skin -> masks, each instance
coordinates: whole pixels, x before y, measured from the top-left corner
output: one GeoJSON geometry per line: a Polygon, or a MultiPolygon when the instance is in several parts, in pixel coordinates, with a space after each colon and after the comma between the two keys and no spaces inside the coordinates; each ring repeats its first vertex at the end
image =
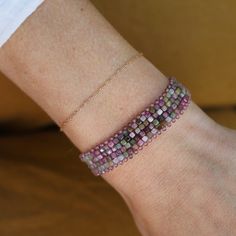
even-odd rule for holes
{"type": "MultiPolygon", "coordinates": [[[[167,236],[200,235],[236,235],[236,132],[218,125],[205,114],[193,101],[182,117],[169,129],[125,164],[102,176],[111,186],[117,190],[127,204],[142,235],[146,236],[169,235],[167,236]]],[[[87,0],[52,0],[44,2],[32,16],[28,18],[12,37],[0,50],[0,69],[12,81],[44,109],[56,123],[60,124],[69,114],[124,62],[133,55],[137,53],[112,27],[87,0]]],[[[85,151],[105,139],[135,116],[136,112],[142,110],[158,96],[164,89],[167,83],[166,77],[144,57],[138,59],[122,72],[67,125],[64,131],[68,137],[81,151],[85,151]]]]}

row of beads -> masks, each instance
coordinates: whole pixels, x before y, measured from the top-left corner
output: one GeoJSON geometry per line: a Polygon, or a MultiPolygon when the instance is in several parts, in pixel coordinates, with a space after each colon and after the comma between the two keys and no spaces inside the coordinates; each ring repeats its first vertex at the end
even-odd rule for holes
{"type": "Polygon", "coordinates": [[[172,122],[175,122],[187,107],[190,101],[190,95],[187,89],[173,78],[169,78],[169,83],[163,94],[150,105],[126,126],[106,141],[96,146],[89,151],[81,154],[80,155],[81,160],[87,164],[92,171],[94,175],[101,175],[109,171],[128,160],[141,149],[165,130],[167,126],[170,126],[172,122]]]}

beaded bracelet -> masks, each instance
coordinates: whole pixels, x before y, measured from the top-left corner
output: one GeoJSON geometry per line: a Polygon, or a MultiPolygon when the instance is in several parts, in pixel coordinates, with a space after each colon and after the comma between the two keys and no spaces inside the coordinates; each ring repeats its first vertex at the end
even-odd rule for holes
{"type": "Polygon", "coordinates": [[[129,159],[133,158],[134,154],[135,154],[159,135],[160,135],[162,131],[165,131],[167,127],[171,126],[171,123],[175,122],[188,106],[191,100],[191,96],[188,90],[174,78],[170,78],[168,85],[163,94],[151,104],[133,120],[107,140],[104,142],[97,145],[88,151],[80,154],[80,159],[88,165],[94,175],[101,175],[111,170],[129,159]]]}

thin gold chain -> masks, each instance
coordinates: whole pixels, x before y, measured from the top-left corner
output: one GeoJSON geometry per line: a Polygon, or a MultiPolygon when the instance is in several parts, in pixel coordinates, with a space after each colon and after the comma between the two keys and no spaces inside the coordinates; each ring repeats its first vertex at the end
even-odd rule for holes
{"type": "Polygon", "coordinates": [[[108,79],[103,82],[94,92],[81,103],[79,107],[77,107],[74,111],[70,113],[68,117],[62,122],[60,126],[60,130],[62,131],[67,124],[68,123],[73,119],[76,114],[80,112],[82,108],[86,106],[89,102],[101,92],[107,84],[111,82],[115,77],[116,79],[116,75],[122,71],[129,65],[137,59],[143,55],[143,53],[139,53],[134,55],[126,61],[123,65],[116,69],[114,73],[110,76],[109,75],[108,79]]]}

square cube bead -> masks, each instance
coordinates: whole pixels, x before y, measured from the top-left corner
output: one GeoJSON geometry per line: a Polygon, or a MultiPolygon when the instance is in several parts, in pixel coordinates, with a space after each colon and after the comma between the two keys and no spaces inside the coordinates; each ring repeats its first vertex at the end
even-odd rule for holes
{"type": "Polygon", "coordinates": [[[144,143],[143,140],[139,140],[138,142],[138,146],[143,146],[144,143]]]}
{"type": "Polygon", "coordinates": [[[140,118],[140,119],[142,122],[146,120],[146,116],[144,115],[143,114],[140,118]]]}
{"type": "Polygon", "coordinates": [[[135,129],[139,126],[135,123],[132,123],[131,127],[134,129],[135,129]]]}
{"type": "Polygon", "coordinates": [[[135,133],[133,132],[132,132],[128,135],[132,138],[136,137],[135,136],[135,133]]]}
{"type": "Polygon", "coordinates": [[[135,139],[131,139],[129,143],[132,145],[134,145],[136,143],[135,139]]]}
{"type": "Polygon", "coordinates": [[[136,128],[135,131],[136,134],[139,134],[140,133],[140,129],[138,128],[136,128]]]}
{"type": "Polygon", "coordinates": [[[144,124],[140,124],[139,127],[140,131],[141,130],[145,128],[145,125],[144,124]]]}
{"type": "Polygon", "coordinates": [[[162,109],[158,109],[157,112],[158,115],[161,115],[163,113],[162,109]]]}
{"type": "Polygon", "coordinates": [[[159,125],[160,122],[156,119],[154,119],[152,123],[153,123],[154,127],[155,126],[159,125]]]}
{"type": "Polygon", "coordinates": [[[147,136],[143,136],[142,139],[145,143],[146,142],[148,141],[148,137],[147,136]]]}
{"type": "Polygon", "coordinates": [[[123,145],[125,145],[127,143],[126,140],[122,139],[120,143],[123,145]]]}
{"type": "Polygon", "coordinates": [[[154,119],[151,115],[149,118],[148,116],[148,121],[151,123],[154,119]]]}
{"type": "Polygon", "coordinates": [[[111,140],[110,142],[109,140],[108,145],[110,148],[114,146],[114,144],[111,140]]]}

